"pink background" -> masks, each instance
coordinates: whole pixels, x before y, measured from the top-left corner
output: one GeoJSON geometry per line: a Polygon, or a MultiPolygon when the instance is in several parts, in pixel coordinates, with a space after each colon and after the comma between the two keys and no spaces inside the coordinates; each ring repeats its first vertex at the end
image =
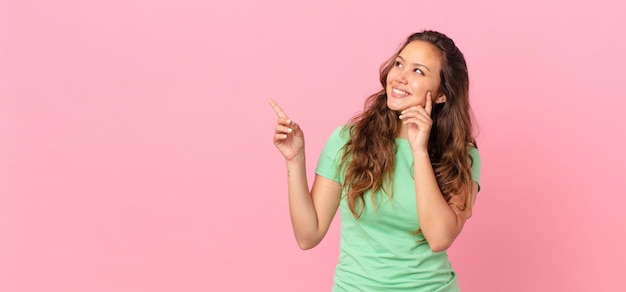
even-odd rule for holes
{"type": "Polygon", "coordinates": [[[95,1],[63,0],[51,1],[11,0],[0,3],[0,291],[329,291],[338,253],[338,219],[321,245],[310,251],[300,251],[293,238],[288,213],[284,162],[271,143],[275,116],[266,100],[273,98],[305,129],[310,179],[321,148],[331,131],[362,108],[364,98],[378,89],[378,67],[411,32],[431,27],[449,34],[465,54],[470,70],[472,104],[480,127],[479,145],[483,160],[482,187],[475,213],[449,253],[464,291],[626,291],[624,276],[626,165],[624,71],[626,67],[623,6],[619,1],[421,1],[181,1],[167,0],[95,1]]]}

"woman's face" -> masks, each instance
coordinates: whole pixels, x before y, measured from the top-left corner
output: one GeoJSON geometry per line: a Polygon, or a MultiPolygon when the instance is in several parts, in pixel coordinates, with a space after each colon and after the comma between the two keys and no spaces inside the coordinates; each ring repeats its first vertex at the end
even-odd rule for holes
{"type": "Polygon", "coordinates": [[[427,92],[431,92],[433,103],[445,102],[445,95],[439,93],[441,65],[442,61],[442,55],[441,51],[429,42],[417,40],[410,43],[399,53],[390,72],[388,73],[386,90],[387,96],[387,105],[391,110],[400,111],[412,106],[418,105],[425,106],[427,92]]]}

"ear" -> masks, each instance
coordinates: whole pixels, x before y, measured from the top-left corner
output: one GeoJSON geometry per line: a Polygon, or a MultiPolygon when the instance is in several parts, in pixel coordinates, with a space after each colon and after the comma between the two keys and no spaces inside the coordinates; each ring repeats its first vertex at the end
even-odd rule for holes
{"type": "Polygon", "coordinates": [[[444,93],[440,93],[438,97],[434,100],[435,104],[438,104],[446,102],[446,97],[444,93]]]}

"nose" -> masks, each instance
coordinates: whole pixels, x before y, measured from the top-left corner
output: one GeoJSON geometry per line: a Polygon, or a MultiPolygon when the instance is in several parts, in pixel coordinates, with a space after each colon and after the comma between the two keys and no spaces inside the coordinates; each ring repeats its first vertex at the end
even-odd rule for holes
{"type": "Polygon", "coordinates": [[[408,82],[408,77],[409,70],[407,69],[403,69],[398,72],[397,78],[396,78],[398,82],[405,84],[408,82]]]}

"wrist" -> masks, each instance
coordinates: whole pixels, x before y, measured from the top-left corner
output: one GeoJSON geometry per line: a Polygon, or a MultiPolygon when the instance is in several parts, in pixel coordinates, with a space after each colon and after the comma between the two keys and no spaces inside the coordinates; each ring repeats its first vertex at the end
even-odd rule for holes
{"type": "Polygon", "coordinates": [[[297,165],[301,164],[305,162],[305,157],[304,153],[300,154],[299,154],[290,159],[286,159],[287,166],[288,165],[297,165]]]}
{"type": "Polygon", "coordinates": [[[412,150],[412,152],[414,160],[427,158],[429,159],[430,157],[427,149],[414,149],[416,150],[412,150]]]}

